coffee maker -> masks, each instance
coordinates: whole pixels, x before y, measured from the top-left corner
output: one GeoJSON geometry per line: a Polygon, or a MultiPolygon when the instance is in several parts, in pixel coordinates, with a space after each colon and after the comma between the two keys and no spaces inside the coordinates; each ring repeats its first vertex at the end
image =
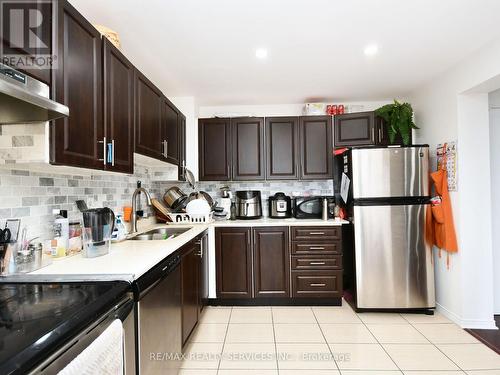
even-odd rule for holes
{"type": "Polygon", "coordinates": [[[262,217],[261,195],[260,191],[236,191],[236,217],[239,219],[257,219],[262,217]]]}

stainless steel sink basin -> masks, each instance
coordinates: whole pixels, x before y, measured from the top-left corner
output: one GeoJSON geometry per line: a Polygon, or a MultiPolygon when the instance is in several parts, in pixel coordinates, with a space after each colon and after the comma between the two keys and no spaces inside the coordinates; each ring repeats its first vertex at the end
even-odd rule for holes
{"type": "Polygon", "coordinates": [[[132,240],[164,240],[174,238],[191,229],[191,227],[185,227],[183,228],[160,228],[148,231],[130,238],[132,240]]]}

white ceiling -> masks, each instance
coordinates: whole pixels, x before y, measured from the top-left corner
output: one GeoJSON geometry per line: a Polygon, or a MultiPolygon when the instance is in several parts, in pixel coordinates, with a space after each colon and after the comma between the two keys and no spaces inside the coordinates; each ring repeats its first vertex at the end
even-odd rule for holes
{"type": "Polygon", "coordinates": [[[108,26],[120,33],[123,52],[169,96],[194,96],[201,105],[296,103],[314,100],[361,101],[402,96],[458,62],[466,56],[492,40],[500,37],[500,0],[211,0],[70,0],[91,22],[108,26]],[[380,53],[370,58],[365,56],[362,49],[370,43],[378,43],[380,53]],[[268,60],[262,61],[255,58],[255,48],[268,48],[268,60]]]}

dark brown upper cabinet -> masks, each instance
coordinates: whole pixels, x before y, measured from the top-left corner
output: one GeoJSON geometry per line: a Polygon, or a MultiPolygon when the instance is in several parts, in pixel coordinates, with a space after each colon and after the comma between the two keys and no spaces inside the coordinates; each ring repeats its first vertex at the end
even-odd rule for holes
{"type": "Polygon", "coordinates": [[[241,118],[231,118],[232,147],[232,180],[263,180],[265,177],[265,164],[264,141],[264,118],[245,117],[241,118]]]}
{"type": "MultiPolygon", "coordinates": [[[[52,25],[53,13],[53,6],[52,2],[34,0],[23,4],[18,1],[6,2],[2,3],[2,11],[7,15],[11,8],[20,9],[24,11],[25,22],[28,22],[27,14],[32,10],[38,10],[42,18],[39,26],[35,28],[30,27],[29,32],[25,32],[23,45],[19,45],[7,39],[9,34],[4,31],[2,33],[5,38],[0,37],[2,44],[2,48],[3,56],[18,55],[28,58],[34,58],[44,55],[49,56],[53,54],[52,43],[52,36],[54,31],[52,25]],[[36,48],[30,47],[27,38],[31,40],[35,35],[43,44],[38,43],[36,48]]],[[[32,65],[29,69],[23,69],[21,65],[12,67],[28,75],[49,85],[51,84],[51,75],[52,69],[45,67],[39,69],[32,65]]],[[[8,64],[10,60],[6,59],[1,62],[8,64]]],[[[13,62],[17,62],[16,58],[13,62]]]]}
{"type": "Polygon", "coordinates": [[[227,181],[231,179],[231,126],[230,119],[226,118],[211,118],[209,119],[200,119],[198,127],[199,133],[199,177],[200,181],[227,181]]]}
{"type": "Polygon", "coordinates": [[[180,114],[176,107],[164,96],[162,104],[162,129],[163,155],[166,161],[172,164],[179,165],[179,128],[180,124],[179,117],[180,114]]]}
{"type": "Polygon", "coordinates": [[[252,278],[252,259],[251,228],[216,228],[215,232],[216,236],[216,289],[218,298],[227,299],[247,299],[253,297],[252,278]]]}
{"type": "Polygon", "coordinates": [[[285,298],[290,296],[290,263],[289,242],[288,227],[263,227],[253,229],[254,269],[253,268],[254,277],[254,298],[285,298]]]}
{"type": "Polygon", "coordinates": [[[371,112],[363,112],[338,115],[334,116],[334,121],[335,137],[334,141],[335,147],[343,147],[367,145],[376,145],[379,135],[376,123],[376,118],[374,112],[370,111],[371,112]]]}
{"type": "Polygon", "coordinates": [[[104,135],[102,101],[102,41],[100,33],[79,13],[66,1],[57,1],[58,27],[56,37],[58,41],[58,68],[53,71],[53,86],[55,100],[68,106],[70,110],[70,117],[56,120],[56,124],[51,127],[51,163],[87,168],[104,169],[104,151],[108,145],[104,142],[104,135]]]}
{"type": "Polygon", "coordinates": [[[179,141],[179,160],[178,177],[179,181],[185,181],[186,179],[185,171],[186,165],[186,117],[181,113],[179,113],[179,132],[178,137],[179,141]]]}
{"type": "Polygon", "coordinates": [[[110,42],[105,38],[103,39],[104,73],[103,83],[104,89],[104,125],[107,143],[111,145],[106,166],[107,170],[126,173],[133,173],[134,161],[133,163],[134,109],[134,67],[126,57],[110,42]]]}
{"type": "Polygon", "coordinates": [[[164,159],[163,152],[164,145],[163,140],[164,134],[162,130],[162,110],[163,96],[160,90],[140,72],[136,70],[135,75],[136,115],[135,130],[135,152],[143,155],[162,160],[164,159]]]}
{"type": "Polygon", "coordinates": [[[301,162],[300,169],[300,179],[329,179],[333,178],[332,131],[332,120],[331,116],[303,116],[299,118],[299,135],[300,157],[301,162]]]}
{"type": "Polygon", "coordinates": [[[266,156],[267,160],[266,179],[271,180],[297,180],[299,177],[299,170],[298,133],[299,117],[270,117],[265,119],[266,147],[266,156]]]}

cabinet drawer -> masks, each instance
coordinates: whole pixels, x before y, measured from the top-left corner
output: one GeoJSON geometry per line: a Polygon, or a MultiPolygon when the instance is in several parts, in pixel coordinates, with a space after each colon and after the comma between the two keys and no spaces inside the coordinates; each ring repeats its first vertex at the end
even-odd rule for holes
{"type": "Polygon", "coordinates": [[[342,269],[342,255],[334,255],[330,256],[292,256],[292,270],[319,270],[328,269],[337,270],[342,269]]]}
{"type": "Polygon", "coordinates": [[[292,296],[297,298],[298,297],[342,297],[342,270],[338,271],[298,271],[292,272],[292,296]]]}
{"type": "Polygon", "coordinates": [[[342,252],[341,241],[330,241],[332,242],[324,243],[320,242],[314,243],[310,243],[292,242],[292,255],[308,255],[331,254],[341,254],[342,252]]]}
{"type": "Polygon", "coordinates": [[[313,240],[328,240],[341,239],[341,227],[292,227],[291,231],[292,233],[292,241],[313,240]]]}

